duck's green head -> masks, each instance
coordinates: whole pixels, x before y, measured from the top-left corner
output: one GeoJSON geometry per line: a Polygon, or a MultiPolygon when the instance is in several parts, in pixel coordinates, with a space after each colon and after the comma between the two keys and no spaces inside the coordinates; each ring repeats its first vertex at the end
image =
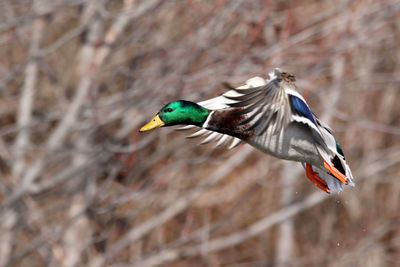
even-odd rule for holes
{"type": "Polygon", "coordinates": [[[160,127],[177,125],[181,124],[186,125],[191,125],[202,126],[207,119],[211,111],[195,103],[189,101],[181,100],[177,100],[169,103],[162,108],[152,120],[141,128],[139,132],[148,131],[160,127]]]}

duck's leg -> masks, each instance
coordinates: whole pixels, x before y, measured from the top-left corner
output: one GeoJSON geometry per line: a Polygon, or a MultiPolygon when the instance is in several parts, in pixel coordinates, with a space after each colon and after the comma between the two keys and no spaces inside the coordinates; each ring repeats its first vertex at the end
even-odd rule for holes
{"type": "Polygon", "coordinates": [[[306,175],[311,182],[319,188],[324,191],[328,193],[330,193],[330,191],[328,187],[326,182],[318,176],[316,172],[313,171],[311,164],[307,163],[306,164],[306,175]]]}
{"type": "Polygon", "coordinates": [[[324,167],[335,177],[343,183],[345,184],[349,184],[348,183],[346,176],[343,174],[333,166],[332,166],[329,164],[324,160],[324,167]]]}

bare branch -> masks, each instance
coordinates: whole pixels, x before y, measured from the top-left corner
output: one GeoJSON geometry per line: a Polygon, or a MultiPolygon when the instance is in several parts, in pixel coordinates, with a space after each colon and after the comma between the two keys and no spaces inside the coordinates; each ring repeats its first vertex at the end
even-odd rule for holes
{"type": "Polygon", "coordinates": [[[269,228],[295,215],[320,203],[328,197],[329,195],[319,192],[317,192],[310,195],[303,200],[288,206],[282,209],[259,220],[242,230],[226,236],[212,239],[207,242],[207,247],[205,248],[200,245],[188,247],[182,250],[165,250],[158,254],[135,264],[134,266],[156,266],[161,264],[165,264],[180,257],[185,257],[189,256],[192,257],[201,254],[202,251],[209,253],[228,248],[241,243],[259,234],[269,228]]]}
{"type": "MultiPolygon", "coordinates": [[[[15,156],[15,162],[13,166],[13,176],[20,179],[21,172],[24,168],[24,151],[30,142],[29,137],[29,130],[28,126],[31,120],[33,107],[34,96],[35,96],[38,71],[38,63],[36,58],[37,54],[46,24],[46,19],[42,16],[35,19],[33,25],[33,30],[32,39],[30,47],[30,56],[31,60],[27,63],[25,70],[25,78],[20,100],[18,114],[17,124],[20,130],[16,139],[15,144],[16,155],[15,156]]],[[[44,8],[43,2],[39,1],[34,1],[34,8],[35,12],[42,13],[44,8]]]]}
{"type": "Polygon", "coordinates": [[[166,222],[187,208],[192,202],[194,200],[206,190],[221,180],[239,163],[251,154],[253,148],[247,146],[233,156],[220,167],[194,190],[176,200],[159,214],[135,227],[126,234],[125,234],[123,238],[114,244],[109,253],[108,257],[110,258],[114,257],[129,244],[139,239],[150,231],[166,222]]]}
{"type": "Polygon", "coordinates": [[[2,211],[2,217],[3,219],[0,225],[0,237],[1,235],[0,244],[0,266],[6,266],[8,263],[11,257],[12,253],[12,248],[15,243],[15,241],[13,241],[15,237],[15,233],[13,229],[17,221],[17,215],[15,211],[12,210],[2,211]]]}

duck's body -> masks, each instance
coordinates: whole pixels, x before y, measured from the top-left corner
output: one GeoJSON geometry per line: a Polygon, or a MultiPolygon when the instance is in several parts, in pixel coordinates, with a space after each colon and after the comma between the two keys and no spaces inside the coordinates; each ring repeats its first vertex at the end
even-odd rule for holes
{"type": "MultiPolygon", "coordinates": [[[[318,151],[314,143],[313,138],[308,127],[300,123],[290,123],[283,129],[280,132],[274,133],[272,127],[268,127],[263,134],[255,135],[255,130],[246,130],[252,125],[239,125],[240,121],[246,120],[248,115],[234,116],[234,113],[241,110],[236,108],[237,109],[218,110],[211,112],[211,117],[207,124],[202,127],[207,130],[235,137],[249,144],[265,153],[269,154],[278,158],[295,161],[308,162],[315,166],[323,163],[318,151]],[[231,117],[235,117],[237,121],[231,119],[231,117]]],[[[215,136],[216,140],[219,136],[215,136]]]]}
{"type": "Polygon", "coordinates": [[[307,177],[316,185],[326,192],[343,190],[344,183],[353,185],[351,171],[344,158],[343,152],[327,126],[322,124],[310,110],[305,100],[296,90],[294,76],[275,69],[268,81],[258,77],[248,80],[244,86],[233,88],[221,96],[198,103],[194,103],[186,101],[176,101],[166,105],[155,118],[158,122],[152,121],[141,129],[142,131],[165,125],[185,124],[198,126],[203,128],[191,137],[207,135],[203,143],[218,141],[217,145],[231,141],[232,147],[243,141],[268,154],[283,159],[305,163],[307,177]]]}

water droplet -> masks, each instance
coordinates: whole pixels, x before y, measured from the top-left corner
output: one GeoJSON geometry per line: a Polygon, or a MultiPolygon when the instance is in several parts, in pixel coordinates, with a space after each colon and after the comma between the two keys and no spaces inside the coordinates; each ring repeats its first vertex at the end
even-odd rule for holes
{"type": "Polygon", "coordinates": [[[340,245],[339,241],[337,244],[338,248],[340,245]]]}

